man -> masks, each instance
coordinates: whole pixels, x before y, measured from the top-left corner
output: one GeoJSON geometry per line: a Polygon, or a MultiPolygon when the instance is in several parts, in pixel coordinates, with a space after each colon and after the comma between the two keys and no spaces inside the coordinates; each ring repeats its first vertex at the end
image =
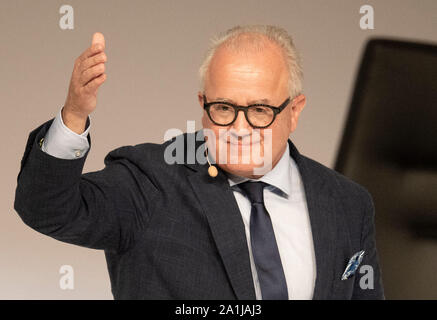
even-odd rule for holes
{"type": "Polygon", "coordinates": [[[203,130],[196,133],[186,134],[160,145],[148,143],[118,148],[106,156],[104,170],[82,174],[82,169],[91,143],[88,116],[96,107],[97,88],[105,81],[105,42],[102,34],[94,33],[92,45],[76,60],[66,102],[56,117],[31,132],[22,161],[16,193],[15,208],[24,222],[36,230],[61,241],[105,251],[114,299],[384,299],[375,242],[374,209],[371,196],[364,188],[336,172],[300,154],[288,137],[295,129],[306,100],[302,92],[302,73],[296,49],[285,30],[272,26],[234,27],[214,40],[200,69],[202,89],[197,96],[203,111],[203,130]],[[196,154],[205,154],[212,166],[197,158],[180,164],[169,164],[166,151],[175,141],[183,141],[185,161],[194,137],[196,154]],[[358,271],[359,260],[351,261],[356,270],[345,270],[352,256],[363,258],[360,266],[366,266],[367,275],[358,271]],[[245,158],[247,147],[260,150],[261,162],[252,157],[245,158]]]}

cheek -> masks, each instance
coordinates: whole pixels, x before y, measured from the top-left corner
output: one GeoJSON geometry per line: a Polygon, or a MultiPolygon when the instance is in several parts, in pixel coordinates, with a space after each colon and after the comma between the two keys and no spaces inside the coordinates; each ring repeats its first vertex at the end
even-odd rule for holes
{"type": "Polygon", "coordinates": [[[212,139],[217,140],[217,139],[219,132],[220,127],[214,124],[210,119],[206,112],[204,112],[202,118],[202,125],[204,129],[208,132],[207,136],[211,136],[212,139]]]}
{"type": "Polygon", "coordinates": [[[282,144],[286,142],[284,141],[287,141],[289,136],[291,132],[291,122],[288,116],[288,114],[284,114],[283,117],[277,117],[277,118],[272,126],[272,130],[273,144],[277,143],[282,144]]]}
{"type": "Polygon", "coordinates": [[[217,149],[217,147],[219,144],[219,131],[220,127],[213,124],[206,113],[205,113],[202,118],[202,123],[204,131],[205,139],[207,142],[207,147],[211,150],[217,149]]]}
{"type": "Polygon", "coordinates": [[[279,155],[279,153],[283,150],[284,146],[287,142],[290,134],[291,132],[291,126],[290,121],[286,121],[285,117],[281,119],[277,118],[271,128],[272,129],[271,133],[272,137],[271,145],[272,155],[273,159],[276,159],[279,155]],[[279,120],[281,121],[276,121],[279,120]]]}
{"type": "Polygon", "coordinates": [[[205,128],[210,128],[210,124],[209,121],[210,123],[208,116],[204,110],[203,115],[201,120],[202,122],[202,126],[205,128]]]}
{"type": "Polygon", "coordinates": [[[291,109],[292,108],[288,107],[277,117],[280,118],[281,126],[286,133],[284,134],[288,135],[291,133],[292,123],[292,114],[291,109]]]}

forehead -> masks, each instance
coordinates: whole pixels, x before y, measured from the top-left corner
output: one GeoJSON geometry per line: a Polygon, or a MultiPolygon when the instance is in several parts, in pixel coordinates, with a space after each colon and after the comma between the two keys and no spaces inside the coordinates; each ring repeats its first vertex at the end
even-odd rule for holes
{"type": "Polygon", "coordinates": [[[217,94],[225,95],[229,90],[242,92],[248,90],[274,94],[284,89],[283,86],[287,87],[288,71],[286,63],[281,48],[275,44],[270,42],[265,44],[262,48],[252,49],[250,47],[246,49],[239,48],[238,50],[224,46],[218,48],[211,60],[205,79],[205,88],[209,91],[218,91],[217,94]]]}

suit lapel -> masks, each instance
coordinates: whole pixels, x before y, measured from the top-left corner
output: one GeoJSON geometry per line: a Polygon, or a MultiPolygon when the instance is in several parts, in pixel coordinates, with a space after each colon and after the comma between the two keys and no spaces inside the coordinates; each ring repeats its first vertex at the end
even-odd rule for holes
{"type": "Polygon", "coordinates": [[[249,255],[245,233],[245,229],[239,209],[234,196],[224,173],[220,169],[218,176],[214,178],[210,177],[207,172],[207,166],[204,166],[201,170],[188,177],[192,187],[205,213],[208,221],[217,247],[222,259],[231,284],[238,299],[255,299],[255,293],[250,265],[249,255]]]}
{"type": "Polygon", "coordinates": [[[331,190],[326,182],[326,177],[319,175],[320,171],[316,172],[309,167],[308,159],[302,157],[292,142],[289,139],[290,154],[296,162],[303,182],[307,203],[311,227],[316,261],[316,278],[313,299],[329,299],[330,294],[334,278],[335,240],[336,232],[335,209],[335,205],[331,190]]]}

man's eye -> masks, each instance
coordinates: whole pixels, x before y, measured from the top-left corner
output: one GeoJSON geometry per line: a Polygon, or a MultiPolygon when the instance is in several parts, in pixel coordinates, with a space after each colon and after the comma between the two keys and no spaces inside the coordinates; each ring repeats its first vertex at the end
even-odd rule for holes
{"type": "Polygon", "coordinates": [[[229,106],[225,105],[218,105],[217,108],[218,111],[229,111],[231,108],[229,106]]]}
{"type": "Polygon", "coordinates": [[[266,113],[266,109],[261,107],[255,107],[255,112],[258,113],[266,113]]]}

